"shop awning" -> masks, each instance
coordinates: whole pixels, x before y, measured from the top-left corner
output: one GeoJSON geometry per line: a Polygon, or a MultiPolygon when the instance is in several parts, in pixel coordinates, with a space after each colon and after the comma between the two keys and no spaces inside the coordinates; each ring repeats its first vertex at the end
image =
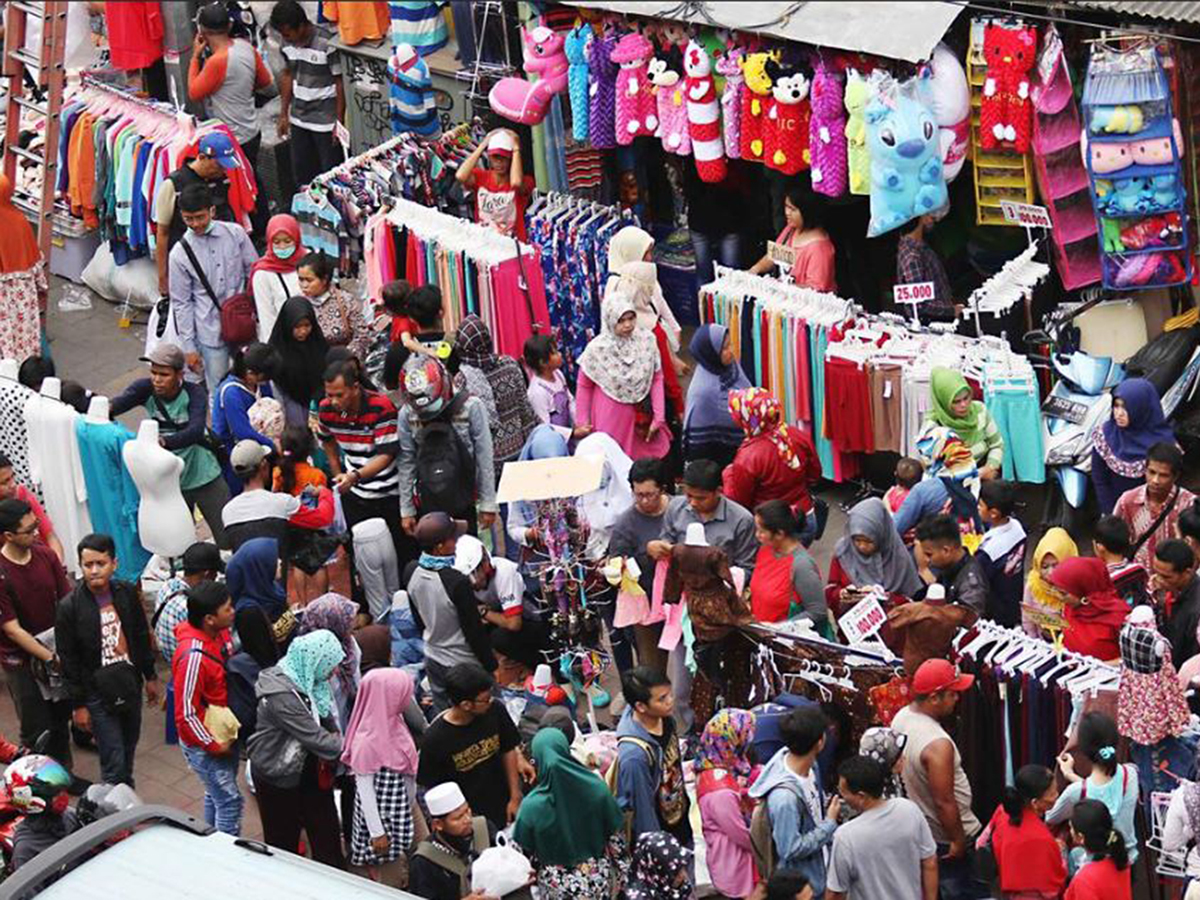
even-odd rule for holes
{"type": "Polygon", "coordinates": [[[760,33],[817,46],[866,53],[915,63],[929,58],[933,49],[963,9],[962,3],[918,0],[903,3],[861,2],[854,0],[810,0],[804,2],[731,2],[724,0],[684,3],[661,0],[564,0],[571,5],[642,16],[680,20],[760,33]]]}
{"type": "Polygon", "coordinates": [[[1071,0],[1071,4],[1078,7],[1104,10],[1131,16],[1136,16],[1191,23],[1200,23],[1200,3],[1195,0],[1071,0]]]}

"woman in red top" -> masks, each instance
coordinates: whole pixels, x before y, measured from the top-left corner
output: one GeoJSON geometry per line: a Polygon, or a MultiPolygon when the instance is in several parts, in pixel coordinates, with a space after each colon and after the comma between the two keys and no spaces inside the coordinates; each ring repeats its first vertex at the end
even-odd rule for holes
{"type": "Polygon", "coordinates": [[[1083,866],[1072,880],[1064,896],[1064,900],[1132,900],[1131,876],[1125,840],[1114,828],[1111,815],[1104,803],[1096,800],[1083,800],[1075,806],[1071,820],[1071,833],[1074,839],[1082,844],[1090,856],[1090,861],[1083,866]]]}
{"type": "Polygon", "coordinates": [[[510,129],[494,129],[457,170],[456,179],[467,188],[475,191],[477,222],[505,235],[512,235],[523,242],[526,238],[525,209],[535,184],[531,176],[524,176],[519,138],[510,129]],[[486,170],[477,168],[479,160],[486,151],[489,166],[486,170]]]}
{"type": "Polygon", "coordinates": [[[757,386],[729,392],[729,408],[733,422],[745,432],[746,438],[737,451],[733,461],[723,472],[723,490],[726,497],[751,510],[770,500],[783,500],[801,516],[807,516],[814,506],[809,489],[822,477],[821,464],[809,436],[793,426],[784,423],[781,403],[769,392],[757,386]]]}
{"type": "Polygon", "coordinates": [[[751,607],[755,620],[762,622],[776,622],[806,614],[822,637],[834,638],[818,567],[799,539],[800,526],[790,508],[782,501],[774,499],[755,508],[756,539],[762,544],[756,557],[754,571],[750,581],[751,607]]]}
{"type": "Polygon", "coordinates": [[[1014,787],[1007,787],[1003,804],[997,808],[987,828],[976,844],[982,848],[990,840],[997,866],[1000,891],[1005,900],[1058,900],[1067,878],[1062,850],[1042,818],[1046,811],[1052,807],[1058,795],[1053,772],[1044,766],[1033,764],[1022,767],[1016,774],[1014,787]]]}
{"type": "Polygon", "coordinates": [[[1074,557],[1062,561],[1050,574],[1048,581],[1060,594],[1064,603],[1064,614],[1067,624],[1064,634],[1064,648],[1108,661],[1119,659],[1118,634],[1130,609],[1116,592],[1106,566],[1102,560],[1094,557],[1074,557]]]}
{"type": "MultiPolygon", "coordinates": [[[[789,271],[795,285],[825,292],[836,292],[835,263],[835,247],[824,227],[824,201],[808,189],[795,184],[786,191],[784,199],[785,227],[775,241],[795,254],[789,271]]],[[[776,263],[768,253],[748,270],[755,274],[765,273],[775,268],[776,263]]]]}

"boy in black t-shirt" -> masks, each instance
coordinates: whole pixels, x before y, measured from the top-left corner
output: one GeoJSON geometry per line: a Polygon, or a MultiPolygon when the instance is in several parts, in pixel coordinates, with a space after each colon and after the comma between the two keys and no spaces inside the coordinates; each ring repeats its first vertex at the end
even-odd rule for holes
{"type": "Polygon", "coordinates": [[[519,754],[520,735],[504,707],[493,699],[494,679],[476,663],[463,663],[451,667],[446,674],[445,687],[452,706],[433,720],[423,738],[417,780],[426,789],[447,782],[457,782],[473,811],[502,828],[513,820],[522,797],[521,772],[532,778],[532,768],[519,754]]]}

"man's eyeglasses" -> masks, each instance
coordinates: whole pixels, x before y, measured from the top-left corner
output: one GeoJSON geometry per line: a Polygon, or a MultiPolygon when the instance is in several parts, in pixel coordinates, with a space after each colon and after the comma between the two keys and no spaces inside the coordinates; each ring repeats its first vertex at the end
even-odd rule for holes
{"type": "Polygon", "coordinates": [[[38,530],[38,525],[36,523],[26,528],[20,529],[9,532],[11,534],[17,536],[23,536],[36,534],[38,530]]]}

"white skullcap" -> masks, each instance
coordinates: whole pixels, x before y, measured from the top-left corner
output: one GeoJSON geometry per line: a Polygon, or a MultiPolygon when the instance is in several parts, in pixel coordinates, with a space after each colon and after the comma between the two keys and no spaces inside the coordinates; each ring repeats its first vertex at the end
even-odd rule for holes
{"type": "Polygon", "coordinates": [[[460,787],[455,782],[448,782],[436,786],[427,791],[425,795],[426,805],[432,817],[439,817],[448,815],[467,803],[466,799],[460,787]]]}

